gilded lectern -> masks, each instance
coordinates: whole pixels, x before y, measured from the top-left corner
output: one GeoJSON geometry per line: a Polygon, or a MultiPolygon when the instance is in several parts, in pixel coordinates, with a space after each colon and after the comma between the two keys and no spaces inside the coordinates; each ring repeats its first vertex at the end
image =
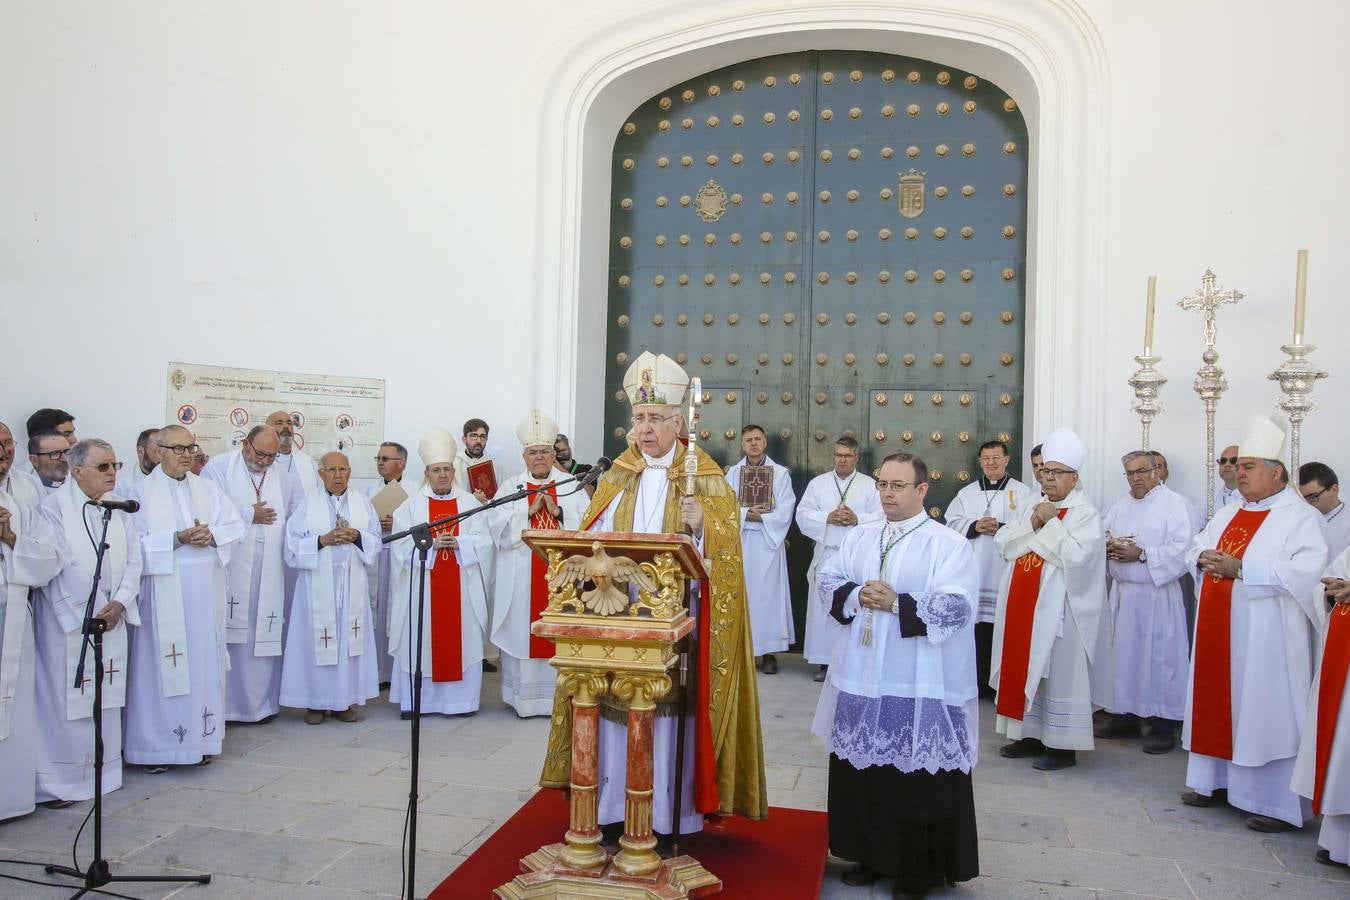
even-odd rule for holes
{"type": "Polygon", "coordinates": [[[523,874],[495,890],[496,898],[625,898],[659,900],[704,896],[721,891],[721,881],[689,855],[664,860],[656,853],[652,817],[653,783],[652,746],[655,702],[672,690],[681,641],[695,628],[685,602],[688,583],[707,576],[706,564],[692,539],[685,535],[533,530],[523,532],[522,539],[548,561],[549,602],[530,631],[556,643],[551,663],[558,671],[558,690],[572,698],[573,736],[571,752],[570,821],[563,842],[541,847],[521,860],[523,874]],[[628,705],[625,830],[613,857],[598,842],[599,700],[608,692],[628,705]]]}

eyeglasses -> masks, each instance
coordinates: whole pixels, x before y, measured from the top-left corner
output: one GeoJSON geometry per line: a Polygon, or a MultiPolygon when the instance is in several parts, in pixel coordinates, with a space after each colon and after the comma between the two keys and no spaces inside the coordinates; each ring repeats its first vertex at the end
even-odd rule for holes
{"type": "Polygon", "coordinates": [[[1228,457],[1224,457],[1222,456],[1216,459],[1216,464],[1221,466],[1226,465],[1236,465],[1238,461],[1238,456],[1228,457]]]}
{"type": "Polygon", "coordinates": [[[39,452],[31,454],[33,456],[44,458],[55,461],[63,458],[69,453],[68,449],[64,449],[62,450],[58,450],[43,452],[39,452]]]}
{"type": "Polygon", "coordinates": [[[167,445],[160,443],[156,443],[161,449],[170,451],[179,456],[191,455],[197,453],[200,449],[199,445],[195,444],[187,445],[167,445]]]}
{"type": "Polygon", "coordinates": [[[378,463],[388,463],[400,461],[402,457],[394,456],[387,457],[381,456],[377,456],[373,459],[378,463]]]}
{"type": "Polygon", "coordinates": [[[472,432],[464,435],[465,438],[473,438],[485,440],[489,437],[487,432],[472,432]]]}
{"type": "Polygon", "coordinates": [[[1128,469],[1124,470],[1124,474],[1126,478],[1141,477],[1157,468],[1156,466],[1148,466],[1150,467],[1136,469],[1132,470],[1128,469]]]}
{"type": "Polygon", "coordinates": [[[454,466],[435,466],[427,467],[426,472],[430,475],[453,474],[454,466]]]}
{"type": "Polygon", "coordinates": [[[1302,494],[1304,500],[1310,503],[1316,502],[1321,496],[1331,489],[1328,487],[1309,494],[1302,494]]]}
{"type": "Polygon", "coordinates": [[[557,452],[553,450],[543,448],[527,449],[525,452],[526,457],[539,458],[548,456],[550,454],[557,452]]]}
{"type": "Polygon", "coordinates": [[[0,449],[8,450],[12,450],[15,445],[15,441],[12,439],[5,440],[0,440],[0,449]]]}
{"type": "Polygon", "coordinates": [[[916,484],[904,481],[885,481],[877,480],[876,485],[878,491],[884,491],[889,490],[899,492],[916,484]]]}
{"type": "Polygon", "coordinates": [[[120,471],[123,467],[123,463],[119,461],[114,462],[105,462],[89,466],[75,466],[75,468],[94,468],[99,472],[105,474],[110,471],[120,471]]]}
{"type": "Polygon", "coordinates": [[[666,416],[641,414],[630,417],[633,426],[640,427],[646,425],[653,425],[679,418],[679,413],[666,416]]]}
{"type": "Polygon", "coordinates": [[[990,464],[1003,462],[1007,461],[1008,456],[986,457],[981,456],[978,460],[980,464],[990,464]]]}
{"type": "Polygon", "coordinates": [[[335,467],[331,466],[319,469],[320,472],[335,474],[347,474],[352,471],[350,467],[335,467]]]}
{"type": "Polygon", "coordinates": [[[1077,475],[1076,471],[1073,470],[1042,467],[1038,473],[1043,477],[1057,479],[1069,475],[1077,475]]]}
{"type": "Polygon", "coordinates": [[[251,451],[257,456],[263,459],[269,460],[273,460],[278,456],[277,452],[268,453],[258,450],[254,444],[250,441],[246,441],[251,451]]]}

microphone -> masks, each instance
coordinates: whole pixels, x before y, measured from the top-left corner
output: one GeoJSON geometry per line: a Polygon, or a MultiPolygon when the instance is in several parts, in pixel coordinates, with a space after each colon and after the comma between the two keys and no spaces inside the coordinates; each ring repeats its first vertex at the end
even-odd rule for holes
{"type": "Polygon", "coordinates": [[[612,464],[612,460],[608,457],[601,456],[595,462],[592,467],[581,480],[580,484],[583,486],[591,484],[597,481],[603,473],[611,468],[612,464]]]}
{"type": "Polygon", "coordinates": [[[134,513],[138,511],[140,507],[139,501],[131,500],[88,500],[85,505],[98,507],[102,509],[109,510],[122,511],[128,513],[134,513]]]}

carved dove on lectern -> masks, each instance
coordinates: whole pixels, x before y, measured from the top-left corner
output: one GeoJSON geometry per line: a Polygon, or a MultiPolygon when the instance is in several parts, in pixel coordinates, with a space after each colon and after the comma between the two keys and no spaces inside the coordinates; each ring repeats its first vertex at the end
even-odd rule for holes
{"type": "Polygon", "coordinates": [[[557,571],[549,580],[550,588],[556,589],[564,584],[591,581],[595,589],[583,593],[580,598],[587,609],[599,615],[608,616],[623,611],[629,603],[627,592],[618,586],[634,581],[647,591],[655,591],[658,585],[633,558],[622,556],[609,556],[600,541],[592,542],[593,556],[574,555],[563,561],[557,571]]]}

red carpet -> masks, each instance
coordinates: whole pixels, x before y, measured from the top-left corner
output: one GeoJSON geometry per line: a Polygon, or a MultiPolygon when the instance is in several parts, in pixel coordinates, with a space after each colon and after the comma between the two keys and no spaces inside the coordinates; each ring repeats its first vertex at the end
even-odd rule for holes
{"type": "MultiPolygon", "coordinates": [[[[706,826],[703,833],[681,840],[680,851],[693,856],[725,883],[722,893],[714,896],[729,898],[773,897],[782,900],[819,897],[828,842],[826,813],[773,807],[765,821],[754,822],[732,816],[706,826]]],[[[479,900],[491,897],[493,890],[520,874],[519,859],[542,845],[561,842],[568,822],[568,805],[561,790],[541,789],[429,895],[432,900],[479,900]]]]}

